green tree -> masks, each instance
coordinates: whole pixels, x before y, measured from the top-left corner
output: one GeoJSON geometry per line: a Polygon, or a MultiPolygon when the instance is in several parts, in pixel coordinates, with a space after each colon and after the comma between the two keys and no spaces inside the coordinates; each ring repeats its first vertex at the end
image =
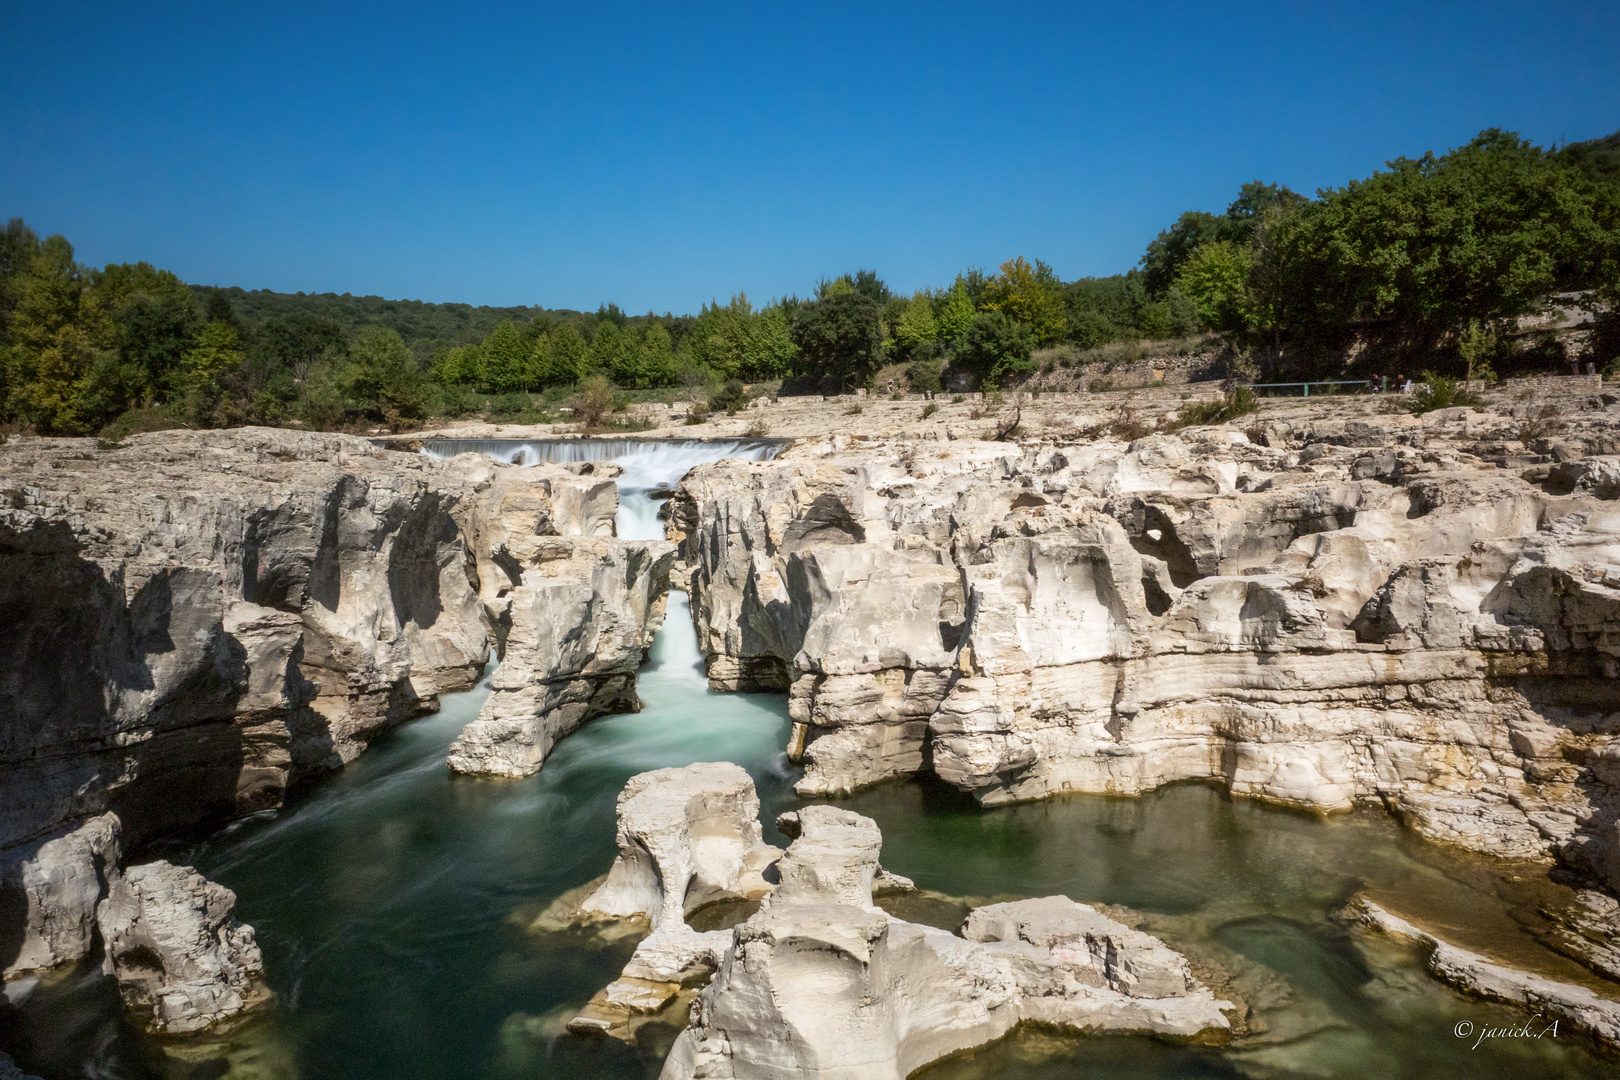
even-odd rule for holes
{"type": "Polygon", "coordinates": [[[531,372],[527,353],[516,325],[510,320],[503,320],[484,341],[482,351],[482,381],[493,393],[506,393],[530,389],[531,372]]]}
{"type": "Polygon", "coordinates": [[[368,326],[359,330],[350,349],[349,360],[342,370],[339,382],[342,390],[362,411],[380,418],[392,427],[397,427],[402,420],[420,419],[425,413],[428,396],[428,388],[415,358],[398,333],[388,327],[368,326]]]}
{"type": "Polygon", "coordinates": [[[182,410],[190,422],[203,426],[222,426],[227,418],[225,411],[226,379],[240,365],[243,356],[236,328],[229,321],[215,320],[208,323],[200,333],[197,343],[183,358],[181,373],[182,410]]]}
{"type": "Polygon", "coordinates": [[[801,305],[795,313],[791,330],[793,342],[799,352],[799,373],[818,379],[833,381],[844,387],[862,384],[881,364],[880,305],[870,297],[853,289],[845,292],[831,293],[823,299],[801,305]]]}
{"type": "Polygon", "coordinates": [[[924,348],[934,343],[940,336],[939,323],[934,314],[934,302],[924,291],[917,291],[906,305],[894,324],[894,337],[908,354],[924,348]]]}
{"type": "Polygon", "coordinates": [[[1294,348],[1306,354],[1342,348],[1359,335],[1375,356],[1403,366],[1422,363],[1471,320],[1498,324],[1535,312],[1547,294],[1588,280],[1600,227],[1594,216],[1594,190],[1582,174],[1514,134],[1493,129],[1445,155],[1397,159],[1368,179],[1330,190],[1292,218],[1285,240],[1289,296],[1278,318],[1294,348]]]}
{"type": "Polygon", "coordinates": [[[1193,303],[1199,319],[1206,325],[1225,332],[1241,332],[1249,326],[1252,313],[1248,291],[1252,259],[1247,248],[1227,239],[1202,244],[1185,261],[1172,286],[1193,303]]]}
{"type": "Polygon", "coordinates": [[[430,369],[430,375],[433,380],[443,386],[474,384],[480,381],[483,368],[482,346],[479,342],[440,350],[433,360],[430,369]]]}
{"type": "Polygon", "coordinates": [[[1149,245],[1141,261],[1144,286],[1150,294],[1159,294],[1166,290],[1175,282],[1183,266],[1199,247],[1222,239],[1223,221],[1217,215],[1202,211],[1189,211],[1182,214],[1170,228],[1160,232],[1149,245]]]}
{"type": "Polygon", "coordinates": [[[640,345],[641,367],[645,386],[664,387],[677,385],[679,374],[670,335],[661,322],[651,321],[642,336],[640,345]]]}
{"type": "Polygon", "coordinates": [[[590,353],[583,336],[572,322],[562,322],[546,336],[537,365],[541,386],[573,386],[583,378],[589,369],[590,353]]]}
{"type": "Polygon", "coordinates": [[[949,292],[941,299],[937,316],[938,337],[940,341],[953,342],[966,332],[975,315],[975,309],[963,276],[959,274],[949,292]]]}
{"type": "Polygon", "coordinates": [[[991,310],[977,314],[963,339],[957,355],[957,364],[988,381],[997,382],[1003,378],[1026,375],[1034,371],[1031,355],[1034,342],[1028,328],[1009,318],[1003,311],[991,310]]]}
{"type": "Polygon", "coordinates": [[[1051,268],[1039,260],[1032,266],[1024,257],[1020,256],[1002,263],[998,274],[987,283],[981,306],[989,310],[999,310],[1028,328],[1037,345],[1050,345],[1066,339],[1067,330],[1061,282],[1051,268]]]}

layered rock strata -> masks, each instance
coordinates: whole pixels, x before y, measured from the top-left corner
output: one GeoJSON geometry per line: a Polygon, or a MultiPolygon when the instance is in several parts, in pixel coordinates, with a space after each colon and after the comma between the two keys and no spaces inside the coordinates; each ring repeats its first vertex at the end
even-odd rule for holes
{"type": "Polygon", "coordinates": [[[631,541],[614,538],[614,518],[618,508],[617,465],[589,463],[514,469],[495,465],[473,454],[451,460],[489,477],[468,517],[467,539],[476,564],[480,599],[494,630],[501,659],[483,707],[449,751],[448,766],[454,772],[515,777],[537,772],[557,741],[594,716],[638,710],[635,675],[663,619],[675,546],[665,541],[631,541]]]}
{"type": "Polygon", "coordinates": [[[1611,1046],[1620,1045],[1620,1002],[1602,998],[1586,987],[1563,983],[1498,963],[1488,957],[1453,945],[1389,912],[1365,897],[1356,898],[1345,915],[1392,936],[1408,939],[1427,951],[1428,968],[1441,980],[1475,996],[1519,1006],[1535,1016],[1540,1023],[1526,1030],[1533,1036],[1549,1030],[1556,1036],[1556,1020],[1567,1020],[1572,1028],[1590,1034],[1611,1046]]]}
{"type": "Polygon", "coordinates": [[[1465,410],[1257,427],[1196,429],[1137,440],[1019,445],[963,441],[807,441],[770,463],[720,461],[693,471],[675,496],[670,530],[692,568],[693,611],[714,688],[788,690],[794,727],[789,753],[806,765],[801,794],[836,795],[894,776],[928,770],[989,804],[1079,790],[1133,795],[1179,779],[1218,779],[1234,792],[1324,812],[1381,801],[1429,837],[1500,855],[1559,858],[1611,891],[1620,886],[1620,680],[1620,508],[1608,480],[1620,409],[1609,408],[1522,475],[1495,463],[1512,461],[1511,418],[1465,410]]]}
{"type": "Polygon", "coordinates": [[[455,515],[471,489],[457,468],[412,455],[386,452],[353,437],[264,429],[138,435],[125,447],[101,450],[93,440],[13,439],[0,450],[0,609],[11,646],[0,654],[0,845],[9,845],[112,809],[133,844],[168,830],[277,804],[290,782],[351,761],[377,733],[434,707],[436,694],[471,687],[488,655],[486,628],[455,515]]]}
{"type": "Polygon", "coordinates": [[[634,707],[634,670],[662,615],[670,544],[621,543],[612,536],[617,500],[612,467],[581,465],[514,468],[471,454],[444,462],[338,435],[245,428],[226,432],[164,432],[109,449],[91,440],[13,439],[0,448],[0,613],[12,647],[0,654],[0,967],[9,975],[85,959],[100,939],[112,971],[163,1032],[189,1031],[251,1004],[250,984],[259,964],[250,931],[229,921],[230,893],[185,870],[121,867],[120,853],[176,830],[279,804],[288,785],[351,761],[381,732],[436,707],[438,694],[469,689],[488,662],[491,637],[505,657],[486,718],[518,729],[518,738],[481,734],[489,760],[525,761],[512,744],[530,738],[534,765],[554,738],[595,712],[634,707]]]}
{"type": "Polygon", "coordinates": [[[646,919],[651,930],[620,977],[593,1000],[571,1029],[613,1031],[689,998],[680,988],[712,972],[665,1064],[663,1078],[900,1078],[938,1057],[994,1040],[1025,1020],[1104,1031],[1149,1031],[1180,1038],[1223,1037],[1230,1031],[1222,1003],[1192,977],[1186,960],[1156,940],[1062,896],[992,905],[972,911],[960,935],[906,922],[877,908],[873,890],[911,888],[879,867],[881,834],[872,820],[833,806],[811,806],[782,817],[778,826],[793,839],[785,853],[761,842],[757,798],[746,772],[731,764],[703,764],[635,776],[619,800],[619,856],[607,878],[580,906],[580,916],[646,919]],[[761,897],[759,910],[729,930],[693,931],[686,917],[708,903],[761,897]]]}

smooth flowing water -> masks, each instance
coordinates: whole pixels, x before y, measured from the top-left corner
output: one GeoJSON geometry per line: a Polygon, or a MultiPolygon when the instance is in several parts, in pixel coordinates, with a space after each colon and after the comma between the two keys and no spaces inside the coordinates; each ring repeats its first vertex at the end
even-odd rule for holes
{"type": "MultiPolygon", "coordinates": [[[[350,767],[270,812],[163,855],[189,862],[238,893],[237,913],[257,929],[276,1003],[227,1033],[164,1042],[139,1034],[117,1007],[114,987],[88,966],[45,980],[4,1016],[0,1042],[48,1080],[67,1077],[304,1078],[630,1079],[656,1077],[662,1053],[563,1031],[574,1011],[617,974],[633,944],[527,931],[527,917],[560,894],[605,872],[614,856],[614,799],[628,776],[651,768],[724,758],[745,766],[760,788],[767,839],[782,844],[771,822],[794,805],[783,697],[709,693],[684,595],[676,593],[639,682],[642,712],[596,719],[561,743],[538,776],[516,781],[450,777],[443,764],[447,746],[476,713],[488,687],[446,697],[440,712],[396,730],[350,767]]],[[[1139,799],[1078,796],[987,811],[934,782],[885,784],[841,803],[881,824],[885,866],[938,893],[896,913],[950,927],[970,902],[1049,893],[1130,907],[1198,964],[1223,970],[1251,1009],[1250,1032],[1225,1049],[1168,1044],[1143,1037],[1091,1037],[1031,1031],[923,1070],[925,1080],[1218,1077],[1600,1077],[1620,1073],[1565,1027],[1552,1037],[1475,1042],[1454,1032],[1520,1023],[1521,1013],[1461,997],[1429,978],[1412,949],[1339,924],[1332,914],[1363,887],[1398,910],[1442,920],[1471,943],[1531,957],[1553,975],[1591,977],[1531,944],[1518,927],[1545,884],[1540,872],[1460,856],[1416,840],[1371,811],[1321,819],[1232,799],[1207,785],[1178,785],[1139,799]]],[[[626,466],[621,536],[658,536],[655,501],[647,495],[697,462],[730,453],[766,456],[770,446],[740,443],[610,448],[626,466]]]]}

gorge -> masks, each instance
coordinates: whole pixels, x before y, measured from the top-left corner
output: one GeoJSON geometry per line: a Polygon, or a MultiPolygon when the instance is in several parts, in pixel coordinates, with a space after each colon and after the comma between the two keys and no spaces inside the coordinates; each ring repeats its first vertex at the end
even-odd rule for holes
{"type": "Polygon", "coordinates": [[[831,800],[881,829],[884,869],[918,887],[876,900],[891,919],[954,934],[976,909],[1062,894],[1164,943],[1234,1009],[1229,1039],[1194,1043],[1023,1029],[990,1047],[922,1066],[921,1077],[1105,1075],[1358,1075],[1418,1067],[1444,1075],[1599,1075],[1612,1065],[1584,1035],[1471,1049],[1450,1033],[1460,1022],[1508,1024],[1515,1010],[1456,994],[1426,973],[1426,952],[1343,914],[1357,896],[1510,966],[1616,999],[1613,893],[1620,881],[1613,742],[1616,532],[1613,406],[1593,400],[1561,447],[1517,444],[1510,413],[1277,415],[1245,432],[1224,426],[1125,440],[1052,436],[999,443],[913,431],[769,441],[426,440],[415,454],[346,437],[262,431],[162,433],[104,451],[91,440],[18,439],[5,445],[5,607],[24,647],[7,657],[3,813],[14,866],[76,836],[78,913],[36,936],[52,950],[10,958],[2,1044],[36,1075],[217,1076],[656,1075],[689,1019],[679,1008],[653,1013],[626,1039],[570,1031],[569,1021],[630,962],[635,938],[545,920],[555,901],[606,873],[616,854],[614,800],[632,775],[699,762],[736,762],[757,790],[762,843],[787,848],[777,817],[831,800]],[[113,891],[153,866],[190,867],[233,899],[242,930],[217,921],[226,967],[262,951],[240,1016],[197,1035],[156,1037],[99,972],[112,921],[96,916],[113,891]]]}

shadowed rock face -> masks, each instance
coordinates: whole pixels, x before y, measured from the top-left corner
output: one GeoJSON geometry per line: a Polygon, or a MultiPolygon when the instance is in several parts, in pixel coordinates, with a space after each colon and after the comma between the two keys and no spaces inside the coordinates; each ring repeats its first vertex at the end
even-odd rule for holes
{"type": "Polygon", "coordinates": [[[99,936],[126,997],[149,1013],[155,1031],[192,1031],[252,1004],[259,961],[251,930],[230,920],[231,895],[187,869],[158,864],[123,869],[119,853],[176,830],[279,804],[290,783],[352,761],[380,732],[437,707],[438,694],[471,688],[496,641],[505,661],[490,701],[492,717],[551,724],[537,732],[536,766],[551,742],[589,714],[635,706],[634,672],[662,614],[672,545],[620,542],[612,537],[617,500],[612,467],[581,465],[515,469],[469,454],[445,463],[338,435],[245,429],[141,435],[117,450],[99,450],[92,440],[13,439],[0,448],[0,614],[11,646],[0,653],[0,968],[10,974],[84,959],[99,936]]]}
{"type": "Polygon", "coordinates": [[[90,440],[16,439],[0,448],[0,606],[13,646],[0,655],[0,842],[8,845],[109,809],[119,813],[127,844],[195,823],[277,804],[289,782],[352,760],[382,730],[434,707],[438,693],[469,688],[487,658],[486,631],[455,516],[469,488],[458,469],[342,436],[248,429],[230,432],[177,432],[139,437],[127,448],[100,452],[90,440]]]}
{"type": "MultiPolygon", "coordinates": [[[[1234,792],[1323,812],[1380,801],[1428,836],[1493,854],[1561,859],[1610,891],[1620,886],[1620,507],[1608,457],[1565,463],[1544,486],[1503,471],[1470,454],[1507,421],[1458,409],[1459,415],[1378,418],[1268,426],[1263,446],[1230,429],[1199,429],[1135,441],[1021,447],[972,441],[804,442],[771,463],[718,462],[695,469],[674,497],[671,527],[692,570],[693,609],[714,688],[787,687],[794,726],[789,753],[806,765],[801,795],[836,795],[896,775],[928,770],[990,804],[1073,790],[1133,794],[1184,778],[1219,778],[1234,792]]],[[[1590,445],[1611,446],[1620,417],[1593,418],[1590,445]]]]}

